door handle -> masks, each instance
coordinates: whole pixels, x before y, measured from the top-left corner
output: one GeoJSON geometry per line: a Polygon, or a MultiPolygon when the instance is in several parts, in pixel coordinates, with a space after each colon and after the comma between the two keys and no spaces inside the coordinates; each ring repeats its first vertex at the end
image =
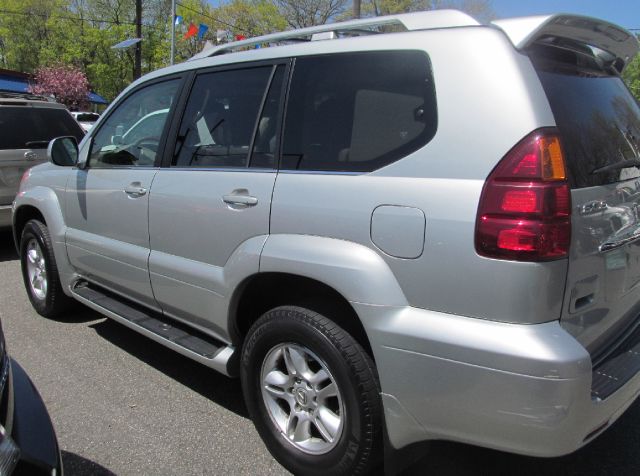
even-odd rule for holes
{"type": "Polygon", "coordinates": [[[142,186],[140,182],[134,182],[125,187],[124,192],[131,197],[136,198],[143,196],[146,194],[148,190],[142,186]]]}
{"type": "Polygon", "coordinates": [[[229,194],[223,195],[222,199],[226,203],[233,206],[241,206],[245,207],[254,206],[258,203],[258,199],[256,197],[248,195],[248,191],[245,189],[238,189],[229,194]]]}

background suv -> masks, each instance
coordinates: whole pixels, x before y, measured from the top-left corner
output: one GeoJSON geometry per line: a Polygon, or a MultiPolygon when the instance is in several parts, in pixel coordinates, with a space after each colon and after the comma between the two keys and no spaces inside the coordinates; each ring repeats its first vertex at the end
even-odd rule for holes
{"type": "Polygon", "coordinates": [[[140,333],[225,374],[241,378],[246,405],[269,450],[290,472],[309,475],[365,473],[395,451],[426,440],[447,439],[530,455],[551,456],[569,453],[590,441],[620,416],[640,392],[640,235],[639,108],[619,74],[639,49],[635,36],[617,26],[591,18],[562,15],[503,20],[484,26],[459,11],[437,11],[338,23],[217,46],[182,64],[149,74],[122,93],[78,147],[72,138],[55,139],[49,147],[52,163],[38,166],[24,177],[14,207],[13,222],[26,288],[34,308],[45,317],[59,315],[72,298],[140,333]]]}
{"type": "Polygon", "coordinates": [[[38,96],[9,94],[0,92],[0,169],[0,227],[6,227],[11,226],[11,206],[18,189],[21,177],[28,168],[46,161],[46,149],[49,141],[53,138],[59,136],[74,136],[79,142],[84,134],[77,122],[72,118],[64,105],[48,101],[38,96]]]}

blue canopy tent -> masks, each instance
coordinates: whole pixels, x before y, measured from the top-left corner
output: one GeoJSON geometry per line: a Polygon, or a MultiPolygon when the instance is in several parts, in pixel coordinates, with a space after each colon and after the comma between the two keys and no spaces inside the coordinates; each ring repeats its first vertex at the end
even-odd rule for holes
{"type": "MultiPolygon", "coordinates": [[[[18,93],[27,93],[29,86],[29,75],[22,73],[6,70],[0,70],[0,92],[4,91],[18,93]]],[[[97,93],[93,92],[89,92],[88,97],[89,102],[96,105],[107,105],[108,101],[97,93]]]]}

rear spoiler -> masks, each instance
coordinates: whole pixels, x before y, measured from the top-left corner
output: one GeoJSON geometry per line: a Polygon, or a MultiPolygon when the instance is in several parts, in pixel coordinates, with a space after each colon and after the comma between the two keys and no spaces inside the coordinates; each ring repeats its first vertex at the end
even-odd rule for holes
{"type": "Polygon", "coordinates": [[[638,40],[635,35],[620,27],[608,22],[590,17],[566,14],[556,14],[552,15],[516,18],[493,21],[492,24],[502,30],[509,38],[515,47],[520,50],[525,49],[543,38],[563,38],[579,42],[606,52],[614,56],[616,69],[621,72],[637,53],[639,48],[638,40]]]}

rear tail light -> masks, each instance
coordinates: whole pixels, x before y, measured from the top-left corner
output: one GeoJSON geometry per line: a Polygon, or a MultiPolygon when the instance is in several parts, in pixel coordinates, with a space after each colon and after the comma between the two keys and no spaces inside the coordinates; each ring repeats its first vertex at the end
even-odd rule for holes
{"type": "Polygon", "coordinates": [[[556,129],[542,129],[533,132],[516,145],[499,163],[488,177],[481,195],[476,225],[475,246],[480,255],[492,258],[522,261],[544,261],[565,258],[568,254],[570,242],[571,216],[570,192],[565,170],[565,161],[556,129]]]}
{"type": "Polygon", "coordinates": [[[29,168],[24,172],[22,176],[19,184],[19,188],[18,192],[20,193],[23,189],[24,186],[29,178],[31,173],[31,169],[29,168]]]}

